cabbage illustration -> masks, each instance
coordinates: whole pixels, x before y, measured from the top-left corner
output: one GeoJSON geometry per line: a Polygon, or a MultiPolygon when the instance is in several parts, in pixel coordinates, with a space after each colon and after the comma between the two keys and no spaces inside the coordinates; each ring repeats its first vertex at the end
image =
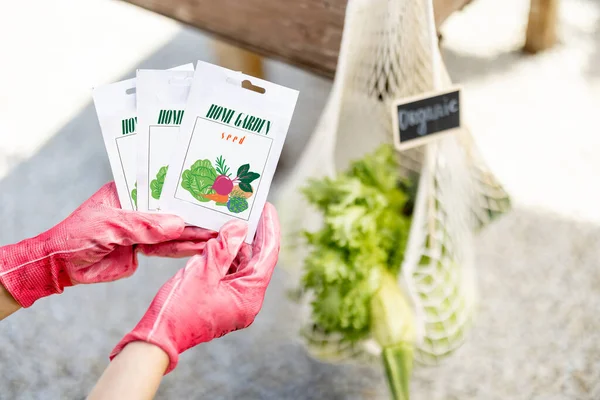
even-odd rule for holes
{"type": "Polygon", "coordinates": [[[135,186],[131,193],[131,197],[134,203],[135,208],[137,209],[137,183],[136,181],[135,186]]]}
{"type": "Polygon", "coordinates": [[[160,198],[166,175],[168,171],[168,166],[161,167],[156,176],[156,179],[152,180],[150,185],[151,195],[154,199],[159,200],[160,198]]]}
{"type": "Polygon", "coordinates": [[[186,190],[197,200],[201,202],[209,202],[210,200],[202,196],[215,193],[212,187],[218,174],[208,159],[196,161],[191,167],[183,172],[182,177],[181,187],[186,190]]]}

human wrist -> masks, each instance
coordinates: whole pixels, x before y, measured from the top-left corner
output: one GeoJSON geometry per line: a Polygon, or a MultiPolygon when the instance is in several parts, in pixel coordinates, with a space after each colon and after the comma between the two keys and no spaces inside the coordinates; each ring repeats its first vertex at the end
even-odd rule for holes
{"type": "Polygon", "coordinates": [[[88,397],[89,400],[121,399],[149,399],[154,398],[169,362],[167,354],[157,346],[141,341],[135,341],[128,344],[123,350],[109,365],[88,397]]]}
{"type": "Polygon", "coordinates": [[[162,348],[152,343],[137,340],[131,342],[126,345],[117,357],[123,358],[128,357],[135,358],[135,355],[143,353],[146,359],[150,358],[155,361],[156,367],[164,373],[169,365],[170,361],[169,356],[162,348]]]}
{"type": "Polygon", "coordinates": [[[117,345],[110,354],[109,358],[112,361],[128,347],[134,343],[145,343],[161,350],[167,357],[168,361],[167,366],[164,372],[165,375],[172,371],[178,364],[180,351],[175,342],[171,340],[173,336],[162,332],[159,327],[158,330],[153,329],[152,325],[148,326],[143,319],[135,329],[126,335],[117,345]]]}
{"type": "Polygon", "coordinates": [[[3,285],[0,284],[0,320],[5,318],[17,311],[21,307],[10,293],[5,289],[3,285]]]}

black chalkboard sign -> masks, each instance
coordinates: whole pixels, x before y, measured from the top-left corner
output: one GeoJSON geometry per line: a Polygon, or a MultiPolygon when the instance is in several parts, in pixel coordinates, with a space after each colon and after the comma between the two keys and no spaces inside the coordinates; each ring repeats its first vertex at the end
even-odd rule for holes
{"type": "Polygon", "coordinates": [[[424,144],[433,139],[439,138],[441,134],[446,134],[461,127],[461,90],[457,86],[446,91],[429,93],[415,97],[402,99],[393,104],[394,142],[399,151],[424,144]]]}

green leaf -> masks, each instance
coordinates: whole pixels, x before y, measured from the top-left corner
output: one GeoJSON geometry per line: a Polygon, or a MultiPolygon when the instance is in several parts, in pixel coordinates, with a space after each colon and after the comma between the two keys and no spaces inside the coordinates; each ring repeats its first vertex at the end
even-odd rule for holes
{"type": "Polygon", "coordinates": [[[229,176],[229,167],[227,167],[225,163],[225,159],[221,156],[219,156],[216,161],[217,169],[216,167],[216,172],[220,175],[224,175],[229,176]]]}
{"type": "Polygon", "coordinates": [[[249,183],[243,182],[242,181],[239,185],[240,189],[245,192],[252,193],[253,193],[253,191],[252,187],[249,183]]]}
{"type": "MultiPolygon", "coordinates": [[[[384,145],[374,152],[352,163],[348,169],[334,177],[310,180],[303,192],[307,200],[319,210],[323,218],[323,226],[318,230],[305,235],[311,250],[305,259],[301,290],[310,292],[312,299],[312,317],[319,329],[328,334],[338,334],[344,342],[353,342],[372,336],[380,345],[395,344],[405,339],[410,343],[410,327],[413,322],[399,312],[410,313],[399,306],[399,299],[403,294],[397,284],[397,279],[404,257],[411,219],[405,212],[409,196],[405,188],[398,185],[400,178],[397,155],[391,145],[384,145]]],[[[242,183],[245,176],[239,178],[242,183]]]]}
{"type": "Polygon", "coordinates": [[[210,200],[203,197],[204,194],[214,194],[212,187],[217,176],[216,171],[209,160],[198,160],[191,166],[189,170],[185,170],[182,175],[182,180],[181,184],[182,188],[190,192],[191,195],[200,202],[209,202],[210,200]]]}
{"type": "Polygon", "coordinates": [[[151,195],[154,199],[159,200],[161,195],[166,175],[168,171],[168,166],[163,166],[165,167],[161,167],[157,174],[156,179],[152,180],[150,184],[151,195]]]}
{"type": "Polygon", "coordinates": [[[216,179],[217,175],[216,171],[209,160],[198,160],[190,167],[190,171],[196,175],[200,175],[204,176],[208,178],[216,179]]]}
{"type": "Polygon", "coordinates": [[[160,185],[156,179],[152,181],[150,185],[151,195],[154,199],[160,199],[160,195],[162,190],[162,185],[160,185]]]}
{"type": "Polygon", "coordinates": [[[160,168],[158,174],[157,172],[157,177],[156,177],[159,182],[159,183],[164,184],[165,178],[167,174],[168,170],[168,166],[164,166],[160,168]]]}
{"type": "Polygon", "coordinates": [[[239,176],[239,179],[241,182],[248,183],[248,184],[257,179],[260,177],[260,174],[253,172],[248,172],[248,173],[242,176],[239,176]]]}
{"type": "Polygon", "coordinates": [[[237,172],[237,176],[240,177],[244,175],[249,172],[249,164],[245,164],[241,166],[240,166],[237,172]]]}
{"type": "Polygon", "coordinates": [[[216,206],[227,206],[227,203],[225,202],[223,203],[215,203],[216,206]]]}
{"type": "Polygon", "coordinates": [[[131,197],[134,203],[136,210],[137,208],[137,181],[135,184],[135,188],[133,189],[131,193],[131,197]]]}

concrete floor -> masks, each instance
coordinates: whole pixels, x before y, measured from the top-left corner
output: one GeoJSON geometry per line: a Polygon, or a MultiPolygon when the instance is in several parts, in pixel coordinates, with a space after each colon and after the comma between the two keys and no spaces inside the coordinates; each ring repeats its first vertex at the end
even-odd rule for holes
{"type": "MultiPolygon", "coordinates": [[[[442,366],[416,370],[413,382],[414,399],[600,399],[600,333],[600,267],[600,192],[597,183],[600,167],[597,113],[600,107],[600,2],[589,0],[562,0],[561,44],[551,51],[533,58],[519,54],[528,6],[525,0],[479,0],[445,25],[444,56],[453,79],[464,84],[468,103],[467,117],[485,158],[512,194],[516,210],[485,231],[477,241],[481,301],[478,320],[470,340],[442,366]]],[[[18,40],[0,42],[0,50],[7,60],[0,71],[0,221],[0,245],[34,235],[56,224],[109,179],[111,175],[88,88],[97,84],[132,76],[137,67],[164,68],[198,59],[214,61],[208,39],[199,33],[120,2],[97,0],[82,2],[71,0],[13,2],[0,16],[0,33],[18,40]]],[[[115,283],[71,288],[62,295],[43,300],[0,323],[0,399],[83,399],[107,364],[108,352],[139,319],[161,284],[183,265],[183,260],[143,259],[135,277],[115,283]]],[[[298,321],[290,317],[297,307],[286,299],[287,274],[277,270],[260,316],[252,327],[186,352],[178,368],[163,381],[158,399],[386,399],[386,389],[380,369],[366,366],[331,366],[311,360],[297,340],[298,321]]],[[[267,64],[267,78],[302,91],[280,171],[280,179],[289,171],[325,103],[331,83],[273,61],[267,64]]]]}

